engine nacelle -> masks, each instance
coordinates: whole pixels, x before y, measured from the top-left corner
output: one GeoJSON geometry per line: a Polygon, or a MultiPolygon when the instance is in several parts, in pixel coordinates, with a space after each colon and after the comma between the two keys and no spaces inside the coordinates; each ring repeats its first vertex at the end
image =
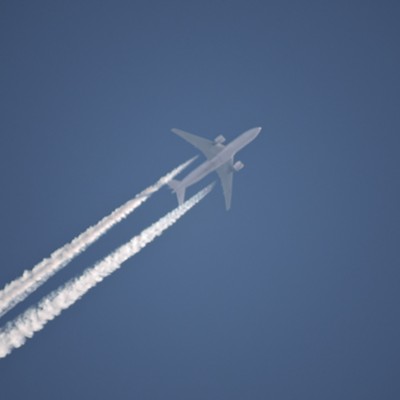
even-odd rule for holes
{"type": "Polygon", "coordinates": [[[223,135],[221,135],[217,136],[214,140],[215,144],[220,144],[224,143],[226,139],[225,138],[223,135]]]}
{"type": "Polygon", "coordinates": [[[241,170],[244,166],[244,164],[240,161],[236,161],[234,165],[233,164],[233,168],[236,172],[237,171],[241,170]]]}

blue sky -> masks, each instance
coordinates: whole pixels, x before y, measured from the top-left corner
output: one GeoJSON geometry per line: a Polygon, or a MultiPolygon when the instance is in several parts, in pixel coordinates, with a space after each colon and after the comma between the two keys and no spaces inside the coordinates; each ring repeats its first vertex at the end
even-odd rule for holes
{"type": "MultiPolygon", "coordinates": [[[[169,131],[174,126],[211,139],[222,133],[229,140],[250,127],[263,126],[260,136],[237,156],[246,165],[234,178],[232,209],[226,213],[220,186],[179,222],[22,347],[0,362],[0,397],[6,399],[136,398],[141,399],[377,399],[399,399],[400,391],[398,376],[399,351],[399,171],[399,5],[393,1],[170,1],[2,2],[0,6],[1,86],[0,151],[1,287],[179,164],[197,154],[195,149],[169,131]]],[[[176,206],[176,197],[165,188],[3,319],[4,323],[95,262],[176,206]]],[[[199,184],[189,190],[190,195],[203,186],[199,184]]]]}

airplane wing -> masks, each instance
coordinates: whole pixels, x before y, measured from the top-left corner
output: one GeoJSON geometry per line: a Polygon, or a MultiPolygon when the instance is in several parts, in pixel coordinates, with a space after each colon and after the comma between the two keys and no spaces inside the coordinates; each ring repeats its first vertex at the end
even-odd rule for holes
{"type": "Polygon", "coordinates": [[[217,172],[221,182],[225,199],[226,210],[229,210],[231,205],[232,188],[233,178],[233,171],[234,173],[233,164],[233,158],[227,162],[217,169],[216,172],[217,172]]]}
{"type": "Polygon", "coordinates": [[[220,143],[216,144],[216,143],[212,141],[198,136],[181,130],[173,127],[172,132],[176,134],[182,138],[187,141],[202,152],[207,159],[211,159],[212,158],[221,151],[225,146],[220,143]]]}

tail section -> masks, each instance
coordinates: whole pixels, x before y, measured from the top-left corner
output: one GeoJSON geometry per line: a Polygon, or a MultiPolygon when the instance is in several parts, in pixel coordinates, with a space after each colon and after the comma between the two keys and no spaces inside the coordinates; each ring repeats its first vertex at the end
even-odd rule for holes
{"type": "Polygon", "coordinates": [[[185,194],[185,187],[181,185],[181,182],[173,179],[168,184],[172,190],[172,191],[176,193],[178,200],[179,205],[180,205],[184,202],[185,194]]]}

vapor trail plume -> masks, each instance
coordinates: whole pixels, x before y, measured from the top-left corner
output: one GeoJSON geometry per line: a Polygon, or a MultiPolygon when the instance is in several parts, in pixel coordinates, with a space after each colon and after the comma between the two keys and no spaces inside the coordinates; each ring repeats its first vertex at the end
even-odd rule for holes
{"type": "Polygon", "coordinates": [[[110,214],[102,219],[96,224],[92,226],[68,243],[51,254],[50,257],[44,259],[40,262],[31,270],[26,270],[21,276],[5,286],[0,292],[0,317],[26,298],[30,294],[57,272],[64,267],[74,258],[85,250],[116,224],[125,218],[144,202],[154,193],[176,176],[194,160],[193,158],[179,166],[163,177],[157,182],[140,193],[135,197],[116,209],[110,214]]]}
{"type": "Polygon", "coordinates": [[[32,307],[12,321],[7,323],[4,329],[0,330],[0,358],[3,358],[10,353],[13,349],[21,346],[38,331],[42,329],[48,321],[52,320],[64,310],[69,307],[82,297],[83,295],[112,273],[121,267],[121,264],[137,253],[169,227],[172,225],[211,191],[213,185],[210,185],[147,228],[128,242],[120,247],[101,261],[92,267],[87,269],[78,277],[71,280],[42,299],[36,307],[32,307]]]}

